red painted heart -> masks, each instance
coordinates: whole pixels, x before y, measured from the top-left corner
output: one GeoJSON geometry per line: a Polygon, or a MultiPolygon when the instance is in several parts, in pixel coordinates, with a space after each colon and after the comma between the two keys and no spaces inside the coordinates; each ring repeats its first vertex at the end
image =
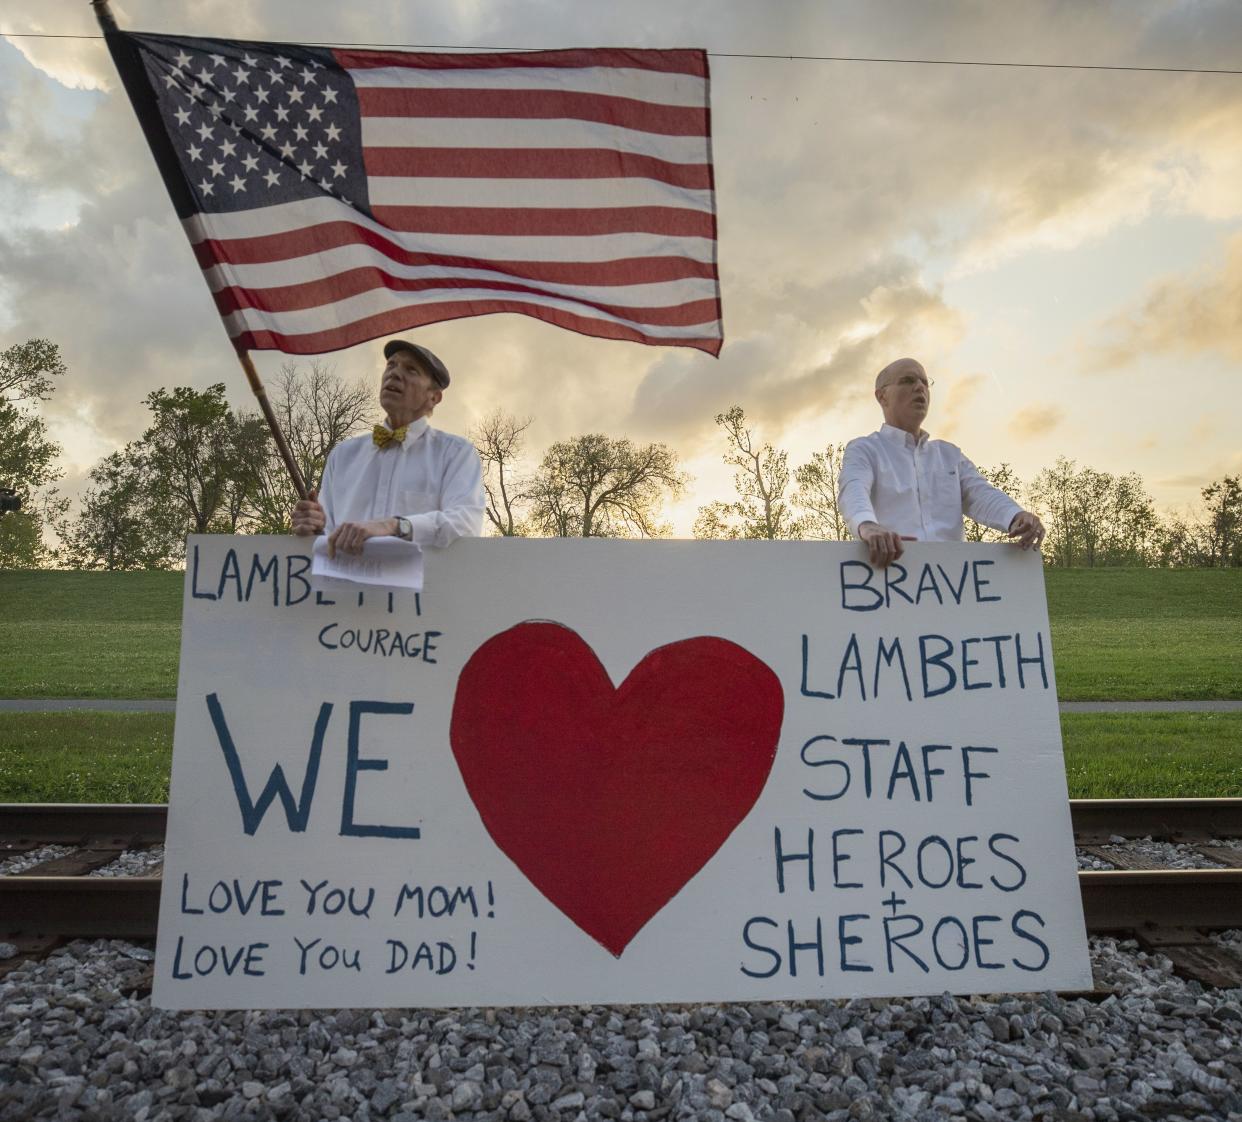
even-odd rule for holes
{"type": "Polygon", "coordinates": [[[592,649],[572,630],[551,622],[525,622],[487,640],[470,658],[459,677],[451,724],[451,744],[466,786],[492,839],[559,910],[617,957],[634,936],[709,860],[756,802],[773,764],[783,715],[783,693],[778,678],[767,665],[736,644],[713,636],[692,638],[651,651],[616,689],[592,649]]]}

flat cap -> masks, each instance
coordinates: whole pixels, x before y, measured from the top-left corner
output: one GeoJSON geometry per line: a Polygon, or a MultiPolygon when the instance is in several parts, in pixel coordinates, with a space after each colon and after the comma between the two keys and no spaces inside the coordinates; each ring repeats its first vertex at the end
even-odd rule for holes
{"type": "Polygon", "coordinates": [[[383,352],[385,359],[391,358],[394,353],[404,350],[415,354],[426,367],[427,372],[442,389],[447,388],[450,382],[450,376],[445,366],[435,354],[423,346],[399,339],[394,339],[387,342],[384,347],[383,352]]]}

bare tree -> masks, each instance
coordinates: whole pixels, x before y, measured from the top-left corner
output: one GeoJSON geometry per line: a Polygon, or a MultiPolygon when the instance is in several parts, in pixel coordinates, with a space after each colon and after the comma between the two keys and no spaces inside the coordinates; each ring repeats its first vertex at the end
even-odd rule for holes
{"type": "MultiPolygon", "coordinates": [[[[310,486],[318,486],[328,455],[337,444],[360,431],[377,407],[376,388],[362,380],[347,383],[336,375],[332,366],[313,358],[307,370],[294,363],[284,363],[273,381],[269,397],[298,466],[310,486]]],[[[268,440],[257,446],[256,483],[251,492],[254,523],[258,532],[279,533],[288,532],[290,511],[298,498],[273,442],[268,440]]]]}
{"type": "Polygon", "coordinates": [[[792,501],[805,512],[800,520],[803,536],[838,541],[849,540],[851,536],[846,521],[839,508],[839,478],[845,444],[828,443],[823,451],[813,453],[811,461],[795,469],[794,476],[798,486],[792,501]]]}
{"type": "Polygon", "coordinates": [[[802,529],[785,497],[790,478],[786,452],[776,450],[769,444],[758,445],[746,425],[743,409],[735,405],[726,413],[717,415],[714,421],[725,430],[728,446],[724,461],[737,469],[734,480],[738,498],[731,502],[715,501],[701,508],[695,522],[694,535],[701,538],[785,539],[802,537],[802,529]]]}
{"type": "Polygon", "coordinates": [[[528,486],[515,471],[515,464],[522,452],[525,432],[533,422],[532,416],[521,421],[498,408],[485,418],[469,434],[482,460],[487,503],[486,514],[499,536],[522,536],[524,532],[523,522],[517,506],[526,499],[528,486]]]}
{"type": "Polygon", "coordinates": [[[551,536],[616,537],[636,533],[643,537],[664,535],[669,529],[658,521],[664,497],[680,495],[689,480],[679,469],[676,454],[662,443],[637,447],[626,439],[612,439],[602,434],[589,434],[551,445],[530,485],[531,521],[540,532],[551,536]]]}

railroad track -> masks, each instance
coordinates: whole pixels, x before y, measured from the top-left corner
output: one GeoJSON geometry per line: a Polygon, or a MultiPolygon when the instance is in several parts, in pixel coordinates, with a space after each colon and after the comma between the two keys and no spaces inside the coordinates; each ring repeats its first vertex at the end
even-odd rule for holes
{"type": "MultiPolygon", "coordinates": [[[[1202,933],[1242,927],[1242,850],[1211,844],[1219,840],[1242,838],[1242,799],[1185,799],[1177,800],[1070,800],[1076,847],[1122,867],[1109,871],[1079,872],[1087,929],[1093,933],[1125,933],[1169,955],[1178,967],[1211,984],[1242,984],[1242,961],[1225,953],[1202,933]],[[1203,870],[1142,869],[1115,847],[1117,838],[1147,838],[1184,844],[1226,867],[1203,870]]],[[[20,947],[42,946],[71,937],[155,938],[161,883],[157,875],[134,877],[88,877],[126,850],[147,849],[163,842],[168,811],[165,805],[0,804],[0,860],[51,845],[71,846],[69,854],[36,864],[17,875],[0,876],[0,937],[18,941],[20,947]]]]}

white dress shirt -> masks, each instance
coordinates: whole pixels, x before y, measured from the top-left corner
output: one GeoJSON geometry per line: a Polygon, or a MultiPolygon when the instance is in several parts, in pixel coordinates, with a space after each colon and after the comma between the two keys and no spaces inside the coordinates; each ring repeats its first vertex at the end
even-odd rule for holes
{"type": "Polygon", "coordinates": [[[917,437],[885,423],[877,432],[850,441],[845,448],[839,482],[839,507],[852,535],[858,536],[858,525],[871,520],[892,531],[924,541],[964,541],[963,515],[1004,532],[1022,508],[1003,492],[989,484],[957,446],[946,441],[930,439],[924,431],[917,437]]]}
{"type": "Polygon", "coordinates": [[[404,516],[411,522],[413,543],[422,546],[445,547],[461,536],[480,536],[485,504],[481,462],[473,445],[465,438],[431,428],[425,416],[409,424],[404,442],[379,449],[369,433],[339,443],[328,456],[318,498],[325,512],[328,534],[340,523],[404,516]]]}

